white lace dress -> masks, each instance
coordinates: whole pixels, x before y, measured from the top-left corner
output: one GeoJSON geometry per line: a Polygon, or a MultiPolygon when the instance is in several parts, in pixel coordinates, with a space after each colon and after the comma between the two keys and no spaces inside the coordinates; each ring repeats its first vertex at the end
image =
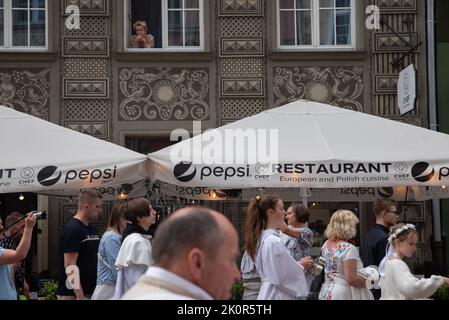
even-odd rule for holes
{"type": "Polygon", "coordinates": [[[444,281],[442,277],[438,276],[433,276],[427,279],[418,279],[412,274],[407,264],[403,260],[396,258],[386,261],[385,272],[385,276],[380,280],[381,294],[381,300],[403,300],[424,299],[433,295],[440,286],[444,285],[444,281]]]}

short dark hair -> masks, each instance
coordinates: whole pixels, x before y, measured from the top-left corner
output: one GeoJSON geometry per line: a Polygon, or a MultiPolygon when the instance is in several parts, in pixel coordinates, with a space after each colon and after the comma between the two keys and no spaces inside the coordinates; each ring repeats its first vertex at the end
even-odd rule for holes
{"type": "Polygon", "coordinates": [[[299,223],[304,223],[308,222],[310,217],[310,213],[306,207],[302,204],[292,204],[290,207],[292,208],[295,215],[296,219],[299,223]]]}
{"type": "Polygon", "coordinates": [[[103,199],[103,197],[99,192],[94,189],[84,189],[86,190],[82,190],[79,194],[78,201],[78,207],[81,209],[84,204],[89,203],[87,204],[92,204],[98,199],[103,199]]]}
{"type": "Polygon", "coordinates": [[[179,255],[193,248],[198,248],[206,253],[210,257],[214,259],[218,248],[224,239],[224,236],[216,219],[212,214],[212,210],[199,207],[191,208],[187,209],[187,213],[179,216],[175,213],[167,219],[162,222],[156,233],[153,246],[153,256],[156,266],[169,267],[177,259],[179,259],[179,255]]]}
{"type": "Polygon", "coordinates": [[[13,211],[6,217],[5,222],[5,227],[8,228],[15,223],[20,220],[24,218],[24,215],[21,213],[17,211],[13,211]]]}
{"type": "Polygon", "coordinates": [[[125,219],[133,223],[134,224],[138,224],[138,218],[140,218],[145,217],[150,215],[150,210],[151,204],[149,200],[141,197],[142,198],[135,198],[125,202],[123,206],[123,215],[125,219]]]}
{"type": "Polygon", "coordinates": [[[395,201],[390,199],[379,199],[374,203],[373,208],[375,218],[378,218],[381,213],[381,212],[390,210],[390,207],[395,206],[397,205],[395,201]]]}

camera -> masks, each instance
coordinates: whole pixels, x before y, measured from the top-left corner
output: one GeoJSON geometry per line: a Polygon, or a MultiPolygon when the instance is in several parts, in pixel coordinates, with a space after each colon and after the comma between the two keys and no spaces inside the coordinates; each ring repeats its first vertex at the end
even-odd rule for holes
{"type": "Polygon", "coordinates": [[[37,211],[33,211],[32,213],[37,219],[38,220],[45,220],[47,218],[47,214],[46,211],[39,212],[37,211]]]}
{"type": "Polygon", "coordinates": [[[321,256],[315,258],[309,273],[312,277],[316,277],[320,275],[324,268],[324,266],[326,262],[325,258],[321,256]]]}

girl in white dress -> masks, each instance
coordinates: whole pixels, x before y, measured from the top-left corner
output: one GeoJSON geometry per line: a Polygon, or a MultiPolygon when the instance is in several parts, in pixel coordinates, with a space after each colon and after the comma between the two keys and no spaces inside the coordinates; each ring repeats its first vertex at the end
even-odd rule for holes
{"type": "Polygon", "coordinates": [[[406,257],[410,258],[416,250],[416,244],[418,239],[415,225],[410,224],[399,224],[391,227],[390,237],[388,238],[387,253],[380,264],[379,269],[381,276],[380,284],[381,290],[381,300],[401,300],[422,299],[427,298],[434,294],[438,288],[444,285],[449,286],[449,278],[438,276],[433,276],[427,279],[419,279],[414,276],[407,265],[402,259],[406,257]]]}
{"type": "Polygon", "coordinates": [[[247,212],[246,233],[246,250],[255,263],[256,268],[260,275],[262,284],[257,299],[260,300],[292,300],[298,297],[306,297],[308,293],[304,269],[312,266],[313,261],[310,257],[302,259],[298,262],[293,259],[288,250],[282,242],[280,236],[278,229],[285,226],[284,217],[285,213],[283,201],[279,197],[275,196],[266,195],[262,197],[258,196],[250,201],[247,212]]]}
{"type": "Polygon", "coordinates": [[[346,210],[338,210],[332,216],[325,232],[325,234],[328,239],[324,244],[322,248],[322,255],[326,260],[324,268],[325,274],[325,280],[320,291],[319,300],[373,300],[373,296],[367,288],[366,279],[358,274],[358,270],[362,269],[363,265],[359,255],[358,249],[348,241],[356,236],[356,226],[359,221],[356,215],[350,211],[346,210]]]}

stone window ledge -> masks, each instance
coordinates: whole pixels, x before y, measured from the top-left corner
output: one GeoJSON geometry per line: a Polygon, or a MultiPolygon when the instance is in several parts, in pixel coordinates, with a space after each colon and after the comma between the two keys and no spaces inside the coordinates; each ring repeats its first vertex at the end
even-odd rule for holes
{"type": "Polygon", "coordinates": [[[118,53],[114,56],[117,61],[130,62],[209,62],[213,61],[214,54],[210,52],[147,52],[143,53],[127,52],[118,53]]]}
{"type": "Polygon", "coordinates": [[[273,61],[327,61],[331,60],[335,61],[350,60],[365,60],[369,58],[369,54],[368,51],[335,51],[323,50],[321,51],[318,50],[314,51],[272,51],[269,55],[269,59],[273,61]]]}
{"type": "Polygon", "coordinates": [[[29,62],[50,62],[57,61],[58,57],[57,53],[53,52],[26,52],[0,51],[0,62],[8,61],[29,62]]]}

